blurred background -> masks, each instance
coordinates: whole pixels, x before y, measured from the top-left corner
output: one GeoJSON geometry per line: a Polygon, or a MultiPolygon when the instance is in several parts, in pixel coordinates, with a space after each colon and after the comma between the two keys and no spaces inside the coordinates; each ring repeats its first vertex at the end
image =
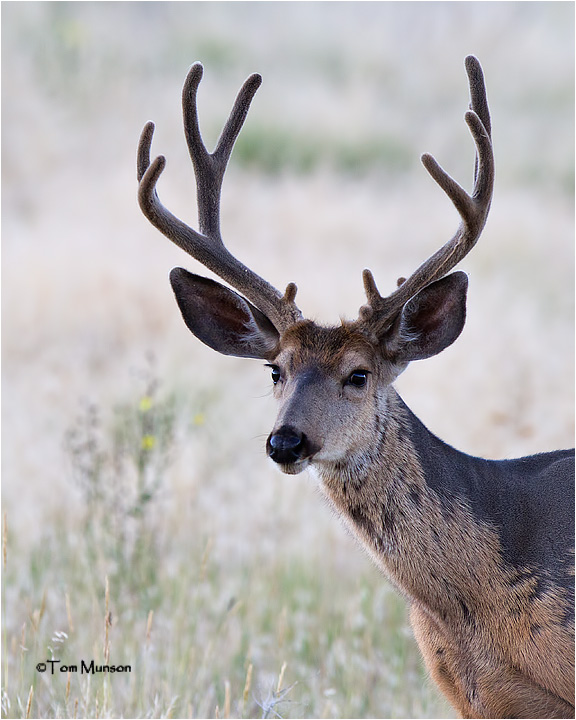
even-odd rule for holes
{"type": "Polygon", "coordinates": [[[166,276],[175,264],[206,273],[146,222],[137,205],[135,159],[139,133],[148,119],[157,123],[152,152],[168,157],[158,190],[165,205],[192,226],[196,221],[194,178],[181,127],[180,90],[190,63],[200,59],[206,68],[199,92],[200,121],[208,148],[214,145],[241,82],[253,71],[264,76],[223,183],[222,228],[229,250],[279,288],[295,280],[303,313],[327,325],[356,316],[363,299],[361,270],[369,266],[385,293],[451,236],[458,222],[456,211],[420,165],[419,154],[430,151],[463,186],[471,187],[475,151],[463,118],[469,100],[463,57],[475,53],[483,65],[492,115],[497,177],[491,215],[479,244],[461,266],[470,276],[467,325],[458,342],[436,358],[411,366],[396,384],[406,403],[435,434],[463,451],[494,459],[573,446],[574,150],[574,6],[564,2],[129,2],[30,2],[2,4],[2,163],[3,675],[2,711],[7,717],[120,716],[446,717],[450,711],[426,678],[406,622],[404,606],[328,511],[309,476],[284,477],[265,459],[264,442],[275,418],[268,371],[261,363],[219,356],[194,339],[182,322],[166,276]],[[123,676],[39,675],[34,665],[48,657],[133,665],[123,676]]]}

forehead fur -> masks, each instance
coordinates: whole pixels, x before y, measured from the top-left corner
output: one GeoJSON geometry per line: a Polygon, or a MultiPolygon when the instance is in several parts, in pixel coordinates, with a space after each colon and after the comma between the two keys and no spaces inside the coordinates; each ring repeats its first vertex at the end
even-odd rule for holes
{"type": "Polygon", "coordinates": [[[278,348],[278,354],[285,352],[290,352],[295,363],[299,364],[313,359],[317,362],[319,358],[329,364],[341,362],[347,353],[354,352],[365,356],[367,360],[373,360],[375,353],[374,347],[367,337],[350,325],[344,325],[336,327],[322,327],[311,321],[304,321],[290,327],[281,337],[278,348]]]}

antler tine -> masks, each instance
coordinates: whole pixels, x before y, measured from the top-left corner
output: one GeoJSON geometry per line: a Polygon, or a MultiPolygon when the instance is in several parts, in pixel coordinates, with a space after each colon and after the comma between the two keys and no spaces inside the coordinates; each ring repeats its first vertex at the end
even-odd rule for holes
{"type": "Polygon", "coordinates": [[[190,69],[183,88],[182,99],[184,129],[189,152],[196,174],[200,230],[209,237],[220,237],[219,212],[220,190],[225,172],[233,147],[245,120],[252,100],[262,81],[260,74],[253,74],[244,83],[237,96],[236,100],[213,153],[208,153],[201,136],[197,111],[197,91],[203,75],[203,66],[196,62],[190,69]]]}
{"type": "Polygon", "coordinates": [[[143,213],[153,225],[177,245],[243,294],[246,298],[267,315],[276,328],[280,331],[302,318],[301,312],[295,304],[296,286],[290,282],[284,295],[234,257],[223,244],[220,232],[220,202],[222,182],[233,147],[247,115],[253,97],[261,83],[261,77],[255,73],[246,80],[239,93],[213,153],[207,151],[200,133],[197,110],[197,90],[203,74],[202,64],[196,62],[190,69],[184,84],[182,98],[185,135],[196,178],[199,224],[200,232],[195,231],[172,214],[159,200],[156,185],[166,163],[165,158],[160,155],[150,164],[150,151],[154,129],[153,123],[148,123],[143,129],[138,148],[137,170],[139,183],[139,203],[143,213]]]}
{"type": "Polygon", "coordinates": [[[442,277],[467,255],[476,243],[486,222],[491,202],[494,179],[494,161],[491,137],[491,126],[483,74],[479,61],[474,56],[468,56],[464,62],[469,80],[471,103],[465,118],[476,146],[476,155],[473,192],[471,196],[444,170],[430,154],[424,154],[421,159],[425,168],[451,200],[461,217],[461,222],[454,236],[428,259],[388,297],[382,297],[378,292],[372,274],[369,270],[364,270],[364,284],[368,303],[360,309],[360,321],[366,321],[372,318],[377,331],[381,331],[391,324],[402,306],[425,286],[442,277]]]}

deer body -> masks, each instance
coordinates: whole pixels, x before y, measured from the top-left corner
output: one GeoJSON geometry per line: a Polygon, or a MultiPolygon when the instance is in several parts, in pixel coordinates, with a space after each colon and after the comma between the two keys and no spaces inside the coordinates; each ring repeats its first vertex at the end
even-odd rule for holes
{"type": "Polygon", "coordinates": [[[378,440],[370,445],[372,458],[363,469],[321,465],[318,471],[322,489],[340,515],[378,565],[409,601],[411,624],[430,673],[463,717],[571,717],[574,711],[570,701],[574,693],[573,638],[571,626],[572,578],[569,565],[571,536],[557,533],[558,526],[570,527],[572,516],[565,497],[571,497],[569,483],[562,482],[562,470],[574,462],[567,451],[523,460],[496,462],[468,456],[441,442],[424,427],[392,390],[378,440]],[[537,470],[525,467],[530,460],[541,466],[537,470]],[[550,567],[550,558],[567,559],[550,567]]]}
{"type": "MultiPolygon", "coordinates": [[[[374,355],[349,328],[329,329],[302,322],[282,339],[276,361],[286,375],[286,389],[275,387],[281,407],[273,436],[286,428],[304,435],[322,490],[345,523],[411,605],[411,625],[432,676],[463,717],[570,717],[574,714],[573,614],[573,534],[572,477],[574,458],[572,450],[513,460],[497,461],[473,457],[460,452],[433,436],[407,407],[389,383],[397,373],[392,363],[374,363],[374,355]],[[367,368],[373,387],[342,389],[341,382],[356,367],[367,368]]],[[[288,474],[299,470],[302,459],[280,465],[288,474]]]]}
{"type": "Polygon", "coordinates": [[[466,116],[477,152],[474,190],[470,196],[428,155],[422,157],[425,167],[454,203],[463,221],[454,236],[387,297],[380,296],[370,270],[363,271],[367,304],[361,308],[357,320],[326,328],[304,318],[295,303],[296,286],[290,283],[283,295],[234,258],[221,242],[219,223],[219,197],[225,166],[261,78],[251,75],[241,90],[213,154],[206,152],[199,130],[195,99],[203,68],[198,63],[191,68],[183,92],[184,121],[187,141],[196,173],[201,233],[191,229],[171,214],[159,201],[155,186],[166,161],[162,158],[149,162],[153,125],[144,128],[138,153],[139,200],[143,212],[159,230],[242,293],[177,267],[169,276],[186,325],[199,339],[220,353],[268,361],[280,412],[266,443],[267,454],[284,473],[293,474],[310,467],[318,476],[321,489],[349,528],[408,601],[413,631],[432,677],[462,717],[574,717],[573,451],[560,451],[514,460],[496,461],[468,456],[443,443],[425,428],[395,392],[392,383],[410,362],[436,355],[457,339],[465,323],[467,278],[463,272],[447,273],[470,251],[482,231],[491,201],[494,174],[489,115],[481,67],[471,56],[466,64],[470,84],[471,110],[466,116]]]}

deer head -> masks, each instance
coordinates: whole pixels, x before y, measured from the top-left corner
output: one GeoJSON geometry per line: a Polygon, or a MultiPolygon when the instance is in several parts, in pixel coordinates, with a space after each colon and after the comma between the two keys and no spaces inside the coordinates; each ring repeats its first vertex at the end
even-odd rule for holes
{"type": "Polygon", "coordinates": [[[204,70],[198,62],[191,67],[183,88],[183,110],[185,134],[196,177],[199,220],[199,231],[194,230],[170,213],[159,200],[155,186],[166,164],[163,156],[149,162],[154,125],[148,122],[142,133],[138,151],[139,204],[146,218],[166,236],[238,291],[180,268],[173,269],[169,278],[186,325],[205,344],[222,354],[266,360],[271,368],[275,396],[280,404],[279,415],[266,444],[268,456],[287,473],[298,473],[310,464],[361,464],[368,454],[370,442],[386,414],[390,385],[411,361],[434,356],[456,340],[465,323],[467,276],[462,272],[449,273],[475,245],[486,222],[491,201],[494,173],[490,120],[481,65],[472,55],[465,60],[472,102],[465,117],[476,146],[474,186],[470,196],[427,154],[422,156],[423,165],[454,204],[462,220],[454,236],[386,297],[379,294],[371,271],[364,270],[363,279],[367,301],[356,319],[328,329],[304,318],[295,303],[296,285],[290,283],[283,294],[239,261],[225,248],[220,235],[219,203],[225,169],[255,93],[261,83],[260,75],[250,75],[241,89],[213,153],[208,153],[200,135],[197,111],[197,91],[204,70]]]}

